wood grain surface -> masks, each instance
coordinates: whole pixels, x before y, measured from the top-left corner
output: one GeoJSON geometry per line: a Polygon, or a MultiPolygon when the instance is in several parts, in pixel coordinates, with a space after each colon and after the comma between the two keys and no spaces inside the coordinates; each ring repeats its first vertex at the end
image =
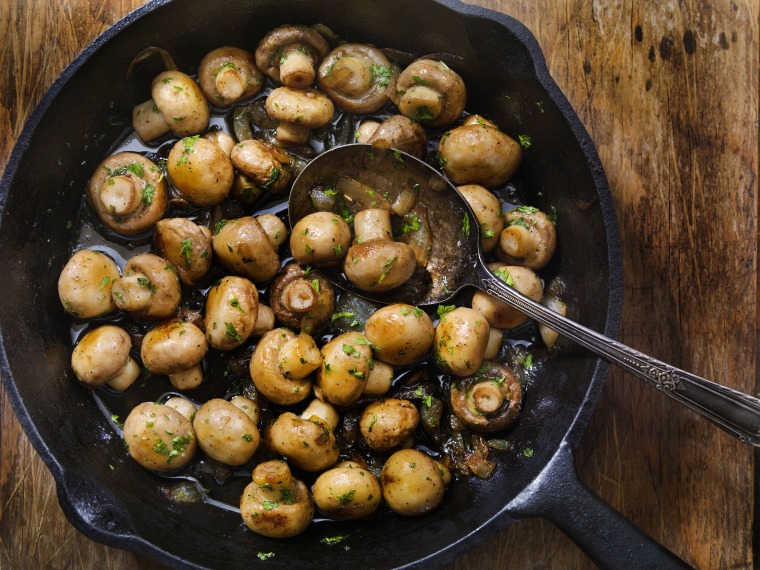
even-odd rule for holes
{"type": "MultiPolygon", "coordinates": [[[[750,394],[756,390],[758,157],[758,28],[760,0],[481,0],[473,2],[517,17],[536,35],[552,74],[576,110],[595,143],[611,186],[622,234],[625,288],[620,340],[651,355],[750,394]]],[[[690,564],[703,569],[753,567],[754,451],[628,375],[614,370],[609,379],[577,454],[580,477],[612,506],[690,564]]],[[[0,169],[4,166],[26,119],[57,75],[92,39],[142,2],[135,0],[0,0],[0,169]]],[[[128,552],[99,545],[77,532],[66,520],[58,504],[52,478],[20,428],[4,391],[0,388],[0,568],[157,568],[155,563],[128,552]]],[[[553,525],[540,519],[521,522],[451,565],[453,569],[592,568],[590,560],[553,525]]]]}

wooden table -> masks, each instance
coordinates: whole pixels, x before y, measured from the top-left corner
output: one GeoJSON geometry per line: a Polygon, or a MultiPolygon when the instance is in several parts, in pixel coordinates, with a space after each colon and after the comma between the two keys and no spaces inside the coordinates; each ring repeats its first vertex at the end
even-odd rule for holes
{"type": "MultiPolygon", "coordinates": [[[[625,285],[621,340],[661,359],[746,392],[755,392],[757,311],[758,127],[758,43],[759,0],[664,3],[654,0],[476,0],[478,4],[508,13],[525,23],[537,37],[553,75],[577,111],[595,143],[611,185],[622,233],[625,285]]],[[[578,464],[582,479],[609,503],[690,564],[703,569],[753,567],[754,452],[631,377],[614,370],[579,449],[578,464]]],[[[28,115],[61,70],[96,36],[143,1],[137,0],[0,0],[0,168],[4,166],[28,115]]],[[[0,388],[0,568],[150,568],[158,565],[130,553],[96,544],[76,531],[66,520],[58,504],[52,478],[22,432],[4,392],[0,388]]],[[[509,568],[588,568],[594,565],[549,522],[534,520],[520,523],[452,565],[453,569],[509,568]]]]}

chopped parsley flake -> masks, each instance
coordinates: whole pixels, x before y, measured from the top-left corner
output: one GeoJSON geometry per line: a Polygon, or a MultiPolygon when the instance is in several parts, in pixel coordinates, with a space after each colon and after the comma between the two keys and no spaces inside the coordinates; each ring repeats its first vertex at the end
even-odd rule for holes
{"type": "Polygon", "coordinates": [[[372,81],[384,87],[389,86],[391,80],[392,72],[391,68],[387,66],[371,65],[370,69],[372,81]]]}
{"type": "Polygon", "coordinates": [[[191,263],[192,251],[192,247],[193,243],[192,239],[189,238],[180,242],[180,246],[181,246],[179,254],[183,260],[186,267],[189,267],[191,263]]]}
{"type": "Polygon", "coordinates": [[[439,318],[442,318],[450,312],[454,310],[457,307],[454,305],[439,305],[437,308],[437,313],[439,318]]]}
{"type": "Polygon", "coordinates": [[[236,330],[233,324],[229,322],[225,322],[226,331],[224,335],[240,343],[244,342],[243,338],[236,330]]]}
{"type": "Polygon", "coordinates": [[[356,489],[352,489],[345,494],[337,496],[341,505],[345,505],[349,503],[353,500],[356,493],[356,489]]]}

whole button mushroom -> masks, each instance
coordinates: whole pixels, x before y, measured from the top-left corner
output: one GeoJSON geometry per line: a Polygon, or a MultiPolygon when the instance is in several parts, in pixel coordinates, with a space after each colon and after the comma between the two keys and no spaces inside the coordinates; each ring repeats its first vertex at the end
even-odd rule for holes
{"type": "Polygon", "coordinates": [[[326,40],[315,29],[300,25],[283,25],[271,31],[260,41],[255,52],[256,64],[261,71],[275,81],[280,82],[287,86],[300,89],[308,87],[313,84],[316,74],[315,68],[329,52],[329,47],[326,40]]]}
{"type": "Polygon", "coordinates": [[[278,321],[288,327],[310,334],[314,333],[323,324],[329,320],[334,310],[335,302],[335,295],[334,290],[329,280],[319,272],[311,271],[307,274],[297,263],[287,264],[269,288],[270,305],[278,321]]]}
{"type": "Polygon", "coordinates": [[[496,254],[499,259],[511,265],[520,265],[535,269],[540,269],[546,266],[553,256],[556,246],[556,228],[551,219],[543,212],[534,207],[522,206],[508,212],[504,216],[505,228],[500,233],[496,254]]]}
{"type": "Polygon", "coordinates": [[[444,314],[435,328],[433,348],[433,354],[435,361],[441,369],[455,376],[468,376],[474,373],[482,364],[489,339],[490,326],[484,315],[474,309],[463,307],[458,307],[444,314]]]}
{"type": "Polygon", "coordinates": [[[103,253],[96,250],[85,249],[75,253],[65,265],[58,279],[58,294],[64,309],[72,316],[85,319],[104,315],[115,311],[116,307],[111,296],[111,290],[113,282],[120,278],[119,268],[112,259],[103,253]]]}
{"type": "MultiPolygon", "coordinates": [[[[527,315],[490,295],[481,291],[475,291],[471,304],[472,308],[485,317],[491,327],[502,329],[515,328],[525,323],[530,319],[527,315]]],[[[541,280],[535,272],[528,268],[517,266],[510,266],[499,262],[495,262],[487,265],[497,276],[519,292],[529,297],[537,302],[541,302],[543,295],[543,286],[541,280]]]]}
{"type": "Polygon", "coordinates": [[[215,233],[212,239],[212,245],[215,256],[227,271],[247,277],[255,283],[262,283],[274,277],[280,269],[280,259],[267,234],[258,221],[250,216],[236,219],[222,221],[215,226],[215,233]]]}
{"type": "Polygon", "coordinates": [[[407,243],[392,241],[390,213],[386,210],[372,208],[358,212],[355,217],[354,226],[356,237],[353,244],[348,250],[343,266],[347,278],[359,289],[372,292],[383,292],[399,287],[411,277],[416,267],[416,256],[413,249],[407,243]]]}
{"type": "Polygon", "coordinates": [[[351,230],[347,223],[339,216],[330,212],[315,212],[305,216],[296,223],[290,236],[290,249],[294,259],[303,265],[312,265],[318,267],[324,267],[336,265],[342,261],[348,251],[351,241],[351,230]]]}
{"type": "Polygon", "coordinates": [[[497,246],[504,226],[504,217],[499,200],[494,194],[482,186],[475,184],[458,186],[458,189],[468,202],[473,210],[479,223],[481,248],[483,252],[490,252],[497,246]]]}
{"type": "Polygon", "coordinates": [[[186,137],[176,142],[169,153],[167,161],[167,168],[168,174],[177,189],[184,198],[192,204],[200,206],[212,206],[221,203],[229,194],[232,188],[234,173],[233,165],[230,159],[220,146],[209,140],[196,136],[186,137]]]}
{"type": "Polygon", "coordinates": [[[379,110],[388,102],[391,89],[395,82],[398,72],[379,48],[363,44],[347,43],[333,49],[322,62],[318,71],[318,85],[338,107],[352,114],[368,114],[379,110]]]}
{"type": "Polygon", "coordinates": [[[313,486],[313,497],[316,505],[321,512],[328,516],[343,520],[355,520],[365,518],[374,513],[379,506],[382,496],[380,484],[375,476],[356,462],[349,461],[340,463],[333,468],[323,473],[318,477],[313,486]]]}
{"type": "Polygon", "coordinates": [[[251,378],[258,392],[277,405],[291,405],[301,402],[310,395],[312,384],[311,379],[308,375],[298,378],[285,375],[280,366],[280,351],[285,344],[296,338],[295,334],[288,329],[278,328],[264,334],[257,344],[249,364],[249,370],[251,378]]]}
{"type": "Polygon", "coordinates": [[[204,332],[191,323],[179,320],[171,320],[159,324],[148,332],[143,339],[141,347],[141,358],[145,367],[153,374],[168,376],[172,386],[178,389],[191,389],[196,387],[202,382],[203,374],[201,363],[208,349],[208,345],[204,332]]]}
{"type": "MultiPolygon", "coordinates": [[[[258,192],[251,190],[251,194],[259,194],[265,190],[276,194],[285,192],[292,177],[288,167],[291,158],[283,151],[277,147],[262,141],[252,139],[239,142],[233,149],[230,156],[234,167],[244,175],[248,184],[256,188],[258,192]]],[[[244,194],[244,190],[239,191],[244,194]]]]}
{"type": "Polygon", "coordinates": [[[427,455],[415,449],[404,449],[394,453],[386,462],[381,473],[381,482],[384,499],[392,511],[400,515],[411,516],[421,515],[434,509],[442,502],[445,489],[445,481],[442,467],[427,455]]]}
{"type": "Polygon", "coordinates": [[[112,288],[112,298],[119,309],[129,312],[134,319],[155,320],[168,318],[176,314],[181,300],[181,289],[178,276],[173,266],[164,259],[154,254],[138,254],[129,260],[124,270],[123,276],[114,282],[112,288]]]}
{"type": "Polygon", "coordinates": [[[209,457],[224,464],[236,466],[245,464],[252,458],[258,448],[260,441],[260,435],[257,426],[246,413],[231,402],[218,398],[214,398],[204,403],[197,411],[193,420],[193,426],[199,446],[209,457]]]}
{"type": "Polygon", "coordinates": [[[360,430],[363,437],[370,449],[380,452],[387,452],[399,446],[411,436],[419,423],[420,417],[416,408],[410,401],[389,398],[378,402],[374,402],[367,406],[361,415],[360,424],[360,430]]]}
{"type": "Polygon", "coordinates": [[[108,157],[98,166],[87,184],[87,195],[90,203],[101,221],[110,229],[120,234],[130,236],[147,232],[164,215],[168,202],[168,188],[162,172],[153,162],[139,154],[128,152],[120,152],[108,157]]]}
{"type": "Polygon", "coordinates": [[[378,125],[366,141],[376,147],[397,149],[422,159],[427,151],[427,135],[420,123],[402,115],[393,115],[378,125]]]}
{"type": "Polygon", "coordinates": [[[178,470],[188,463],[193,456],[197,445],[195,435],[190,420],[174,408],[154,402],[146,402],[138,405],[130,412],[124,424],[123,435],[130,456],[142,466],[153,471],[162,472],[178,470]]]}
{"type": "Polygon", "coordinates": [[[209,272],[212,263],[211,232],[207,227],[199,225],[187,218],[165,218],[156,224],[153,236],[153,246],[157,254],[171,263],[176,270],[181,282],[187,285],[192,285],[209,272]]]}
{"type": "Polygon", "coordinates": [[[395,365],[408,365],[424,357],[430,350],[433,344],[434,328],[431,318],[423,310],[411,305],[399,303],[386,306],[373,313],[366,321],[364,333],[368,340],[372,343],[375,356],[380,360],[395,365]]]}
{"type": "Polygon", "coordinates": [[[120,392],[126,390],[140,375],[140,366],[130,357],[131,341],[129,334],[119,327],[112,325],[104,325],[90,331],[82,337],[74,349],[71,360],[72,368],[77,378],[84,384],[93,388],[107,384],[112,388],[120,392]]]}
{"type": "Polygon", "coordinates": [[[254,533],[271,538],[285,538],[295,536],[303,532],[310,524],[314,515],[314,507],[311,495],[304,483],[293,477],[287,463],[277,460],[257,464],[252,473],[252,481],[243,491],[240,502],[240,512],[244,522],[254,533]]]}
{"type": "Polygon", "coordinates": [[[392,98],[403,115],[421,123],[424,127],[435,128],[447,126],[455,122],[463,112],[466,104],[466,89],[462,78],[443,62],[426,59],[421,59],[412,63],[399,75],[392,98]]]}
{"type": "Polygon", "coordinates": [[[322,93],[314,89],[296,89],[289,87],[279,87],[269,94],[266,101],[266,109],[268,114],[279,121],[275,137],[276,141],[283,146],[306,144],[313,129],[325,126],[332,120],[334,113],[333,103],[322,93]]]}
{"type": "Polygon", "coordinates": [[[333,433],[333,427],[316,417],[304,418],[298,416],[291,412],[284,412],[276,419],[267,432],[267,439],[271,448],[277,453],[284,455],[290,464],[304,471],[311,472],[320,472],[333,466],[338,460],[340,451],[333,433]]]}
{"type": "Polygon", "coordinates": [[[438,162],[451,180],[457,185],[478,184],[487,187],[494,187],[504,183],[517,171],[522,159],[522,149],[516,141],[498,129],[486,124],[469,124],[457,127],[445,133],[440,140],[437,155],[438,162]]]}
{"type": "Polygon", "coordinates": [[[252,335],[258,314],[258,292],[254,284],[247,279],[236,276],[225,276],[210,289],[207,297],[205,311],[205,327],[207,338],[211,346],[219,350],[231,350],[243,344],[252,335]]]}
{"type": "Polygon", "coordinates": [[[198,71],[198,79],[201,89],[209,101],[221,107],[229,106],[243,99],[251,97],[260,91],[264,83],[263,75],[256,66],[253,54],[236,47],[225,46],[209,52],[201,61],[198,71]]]}
{"type": "Polygon", "coordinates": [[[177,70],[167,70],[156,76],[152,83],[150,100],[136,107],[133,112],[133,128],[143,142],[148,142],[161,135],[170,131],[182,137],[195,135],[204,131],[208,126],[210,115],[208,104],[201,90],[191,77],[177,70]]]}
{"type": "Polygon", "coordinates": [[[520,412],[522,401],[522,386],[512,371],[501,363],[487,362],[474,375],[453,381],[450,387],[450,395],[452,410],[457,417],[473,430],[481,432],[493,432],[502,430],[514,423],[520,412]]]}
{"type": "Polygon", "coordinates": [[[323,363],[317,370],[317,375],[315,385],[315,392],[319,398],[340,407],[348,407],[355,403],[361,395],[370,371],[370,362],[372,358],[372,351],[369,341],[359,332],[348,332],[334,338],[322,347],[323,363]]]}

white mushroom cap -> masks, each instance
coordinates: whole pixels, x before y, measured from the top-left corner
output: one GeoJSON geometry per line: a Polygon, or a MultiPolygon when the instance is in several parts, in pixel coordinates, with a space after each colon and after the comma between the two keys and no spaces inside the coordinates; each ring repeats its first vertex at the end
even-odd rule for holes
{"type": "Polygon", "coordinates": [[[139,376],[140,370],[138,365],[129,357],[132,344],[129,334],[119,327],[112,325],[104,325],[88,332],[79,342],[73,351],[71,363],[74,373],[81,382],[91,387],[97,387],[113,381],[116,389],[125,389],[139,376]]]}

